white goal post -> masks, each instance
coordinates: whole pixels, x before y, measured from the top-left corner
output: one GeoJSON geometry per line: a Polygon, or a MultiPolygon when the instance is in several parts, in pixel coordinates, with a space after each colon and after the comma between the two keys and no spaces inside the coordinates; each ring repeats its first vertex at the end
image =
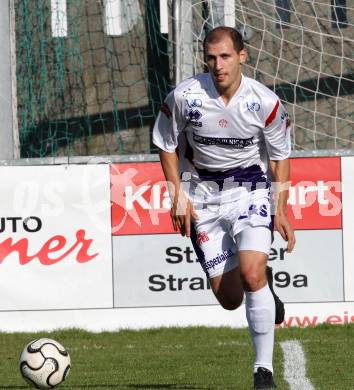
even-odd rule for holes
{"type": "Polygon", "coordinates": [[[0,50],[2,54],[2,60],[0,63],[0,100],[1,104],[0,115],[0,159],[5,159],[10,160],[19,158],[19,140],[17,118],[16,76],[15,32],[14,25],[14,0],[3,0],[7,4],[2,4],[3,10],[0,14],[0,33],[1,37],[0,44],[0,50]]]}

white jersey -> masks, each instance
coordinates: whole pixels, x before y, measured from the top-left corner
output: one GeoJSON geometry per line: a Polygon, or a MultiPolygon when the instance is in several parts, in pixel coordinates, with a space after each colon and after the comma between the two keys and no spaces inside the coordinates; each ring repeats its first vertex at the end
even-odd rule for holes
{"type": "MultiPolygon", "coordinates": [[[[192,173],[192,182],[196,183],[217,178],[224,180],[228,175],[224,176],[223,173],[231,172],[233,177],[235,172],[241,173],[241,180],[267,174],[268,166],[268,160],[280,160],[288,158],[291,150],[290,143],[290,123],[287,113],[276,95],[262,84],[250,78],[242,76],[240,87],[226,106],[216,89],[209,73],[204,73],[187,79],[179,84],[167,97],[156,120],[153,132],[153,143],[161,149],[167,152],[174,152],[179,146],[179,154],[182,161],[182,170],[192,173]]],[[[208,192],[209,188],[205,187],[204,192],[208,192]]]]}

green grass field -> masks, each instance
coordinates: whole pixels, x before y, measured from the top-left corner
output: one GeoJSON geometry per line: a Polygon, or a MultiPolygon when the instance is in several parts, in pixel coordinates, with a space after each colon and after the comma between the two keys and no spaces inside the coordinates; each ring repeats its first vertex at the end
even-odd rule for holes
{"type": "MultiPolygon", "coordinates": [[[[251,369],[253,356],[248,329],[213,328],[199,327],[201,328],[167,328],[139,331],[125,331],[101,333],[93,333],[77,330],[58,331],[50,333],[30,334],[21,333],[11,334],[0,333],[1,368],[0,377],[0,389],[28,389],[29,387],[21,377],[18,368],[18,360],[22,347],[34,338],[47,337],[56,339],[68,349],[72,360],[72,370],[67,380],[58,388],[63,389],[195,389],[252,389],[253,382],[251,369]]],[[[290,389],[283,376],[284,368],[283,354],[280,343],[286,340],[300,340],[306,355],[307,378],[311,380],[315,390],[342,390],[354,389],[354,324],[345,326],[326,325],[313,328],[299,328],[277,329],[274,361],[275,377],[279,389],[290,389]]]]}

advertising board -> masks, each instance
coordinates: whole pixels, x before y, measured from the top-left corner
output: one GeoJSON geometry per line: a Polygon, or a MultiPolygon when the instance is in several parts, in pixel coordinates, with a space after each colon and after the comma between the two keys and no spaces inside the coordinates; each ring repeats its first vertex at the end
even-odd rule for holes
{"type": "MultiPolygon", "coordinates": [[[[150,163],[137,163],[115,164],[111,166],[112,194],[112,230],[114,235],[139,234],[155,234],[174,233],[169,214],[170,202],[167,187],[161,167],[157,161],[150,163]]],[[[337,157],[322,157],[318,158],[303,158],[291,159],[291,185],[289,189],[288,211],[291,222],[296,230],[327,229],[341,229],[342,225],[341,200],[341,159],[337,157]]]]}
{"type": "MultiPolygon", "coordinates": [[[[2,330],[28,331],[72,327],[79,327],[96,331],[123,328],[136,328],[197,325],[238,327],[247,325],[243,306],[234,312],[221,309],[212,293],[189,240],[174,232],[170,219],[170,201],[165,180],[159,163],[145,163],[45,166],[1,166],[2,181],[0,227],[0,283],[1,287],[0,320],[2,330]]],[[[292,171],[288,213],[296,230],[297,243],[294,253],[287,254],[286,244],[276,232],[268,261],[274,270],[274,286],[286,304],[286,316],[283,327],[314,325],[323,322],[343,324],[354,321],[352,302],[354,298],[353,263],[354,157],[291,159],[292,171]]]]}
{"type": "Polygon", "coordinates": [[[1,210],[0,229],[0,281],[1,291],[0,310],[38,310],[113,307],[112,286],[112,260],[110,226],[110,186],[109,167],[105,165],[72,165],[68,166],[33,166],[0,167],[1,177],[0,206],[1,210]],[[101,207],[99,215],[96,207],[101,207]]]}
{"type": "Polygon", "coordinates": [[[344,274],[343,272],[345,291],[345,300],[354,302],[354,228],[354,157],[348,157],[342,157],[342,169],[343,191],[343,241],[344,263],[344,274]]]}
{"type": "MultiPolygon", "coordinates": [[[[217,304],[199,264],[190,241],[173,231],[169,213],[170,205],[166,183],[159,163],[137,164],[112,165],[112,215],[115,298],[115,307],[207,305],[217,304]]],[[[296,231],[297,243],[294,253],[286,253],[286,244],[277,232],[270,252],[269,263],[274,269],[275,287],[285,302],[335,302],[344,300],[342,235],[341,172],[340,158],[300,158],[291,160],[291,186],[289,192],[289,216],[296,231]],[[323,245],[324,241],[331,245],[323,245]]]]}

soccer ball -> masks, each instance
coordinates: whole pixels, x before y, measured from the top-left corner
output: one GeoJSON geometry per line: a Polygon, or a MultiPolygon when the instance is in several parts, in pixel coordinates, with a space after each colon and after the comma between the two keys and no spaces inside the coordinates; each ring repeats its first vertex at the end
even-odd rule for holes
{"type": "Polygon", "coordinates": [[[246,25],[242,25],[240,29],[240,32],[243,38],[243,40],[247,42],[247,41],[251,40],[254,34],[252,28],[246,25]]]}
{"type": "Polygon", "coordinates": [[[19,360],[19,368],[24,379],[33,386],[40,389],[49,389],[58,385],[64,381],[69,373],[71,363],[69,354],[61,344],[54,340],[46,338],[42,338],[31,341],[24,349],[19,360]]]}

